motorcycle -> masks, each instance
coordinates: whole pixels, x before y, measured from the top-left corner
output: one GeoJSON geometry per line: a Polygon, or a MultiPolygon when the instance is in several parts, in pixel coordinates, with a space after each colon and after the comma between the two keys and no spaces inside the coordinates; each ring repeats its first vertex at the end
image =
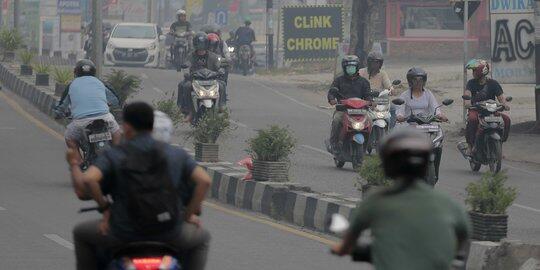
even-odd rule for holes
{"type": "MultiPolygon", "coordinates": [[[[178,251],[166,244],[158,242],[132,242],[122,246],[119,248],[112,251],[112,254],[102,254],[100,269],[113,270],[135,269],[156,270],[178,270],[182,269],[176,254],[180,254],[178,251]]],[[[89,212],[90,211],[97,211],[99,207],[93,207],[89,208],[83,208],[79,210],[79,213],[89,212]]]]}
{"type": "MultiPolygon", "coordinates": [[[[390,112],[390,100],[389,98],[390,90],[387,89],[380,92],[377,96],[373,98],[373,104],[375,105],[370,108],[370,116],[373,122],[373,126],[369,141],[366,148],[368,154],[371,154],[374,149],[377,149],[384,136],[389,132],[391,115],[390,112]]],[[[402,84],[400,80],[396,80],[391,84],[395,86],[402,84]]]]}
{"type": "MultiPolygon", "coordinates": [[[[439,168],[442,155],[444,135],[443,128],[438,124],[442,121],[434,114],[419,114],[415,115],[411,114],[406,120],[409,126],[416,128],[419,131],[426,134],[427,138],[432,142],[432,154],[428,166],[428,170],[426,178],[426,182],[432,186],[435,186],[439,178],[439,168]]],[[[455,101],[451,99],[445,99],[434,111],[443,106],[449,106],[455,101]]],[[[395,105],[402,105],[406,102],[402,99],[396,99],[392,101],[395,105]]]]}
{"type": "Polygon", "coordinates": [[[236,50],[234,46],[230,46],[229,44],[228,48],[227,48],[230,55],[231,62],[229,63],[231,70],[235,68],[236,67],[232,64],[235,63],[236,63],[237,59],[237,56],[235,50],[236,50]]]}
{"type": "Polygon", "coordinates": [[[84,135],[85,141],[80,142],[80,146],[81,152],[83,158],[83,162],[81,166],[84,169],[88,168],[102,152],[111,147],[112,143],[112,135],[108,128],[108,124],[102,119],[98,119],[93,121],[84,128],[84,135]]]}
{"type": "Polygon", "coordinates": [[[239,47],[238,58],[238,62],[239,66],[238,67],[242,72],[243,76],[247,76],[252,68],[253,64],[252,58],[251,55],[252,54],[251,49],[249,45],[243,45],[239,47]]]}
{"type": "Polygon", "coordinates": [[[341,103],[336,105],[336,111],[340,111],[344,112],[342,126],[343,128],[340,135],[340,141],[343,142],[340,151],[334,151],[328,138],[325,142],[327,151],[334,156],[334,163],[337,168],[342,168],[346,162],[351,162],[354,170],[359,169],[363,161],[366,144],[364,143],[369,140],[372,127],[372,122],[369,116],[370,114],[369,110],[370,102],[357,98],[350,98],[339,101],[341,103]]]}
{"type": "MultiPolygon", "coordinates": [[[[467,152],[468,144],[465,142],[458,144],[458,148],[465,158],[469,161],[471,170],[476,172],[479,171],[482,165],[488,165],[491,172],[496,173],[500,171],[502,166],[502,139],[504,135],[504,123],[500,113],[505,110],[503,105],[494,100],[486,100],[473,105],[468,110],[475,110],[479,112],[479,127],[474,145],[475,150],[471,157],[467,152]]],[[[472,100],[470,96],[465,95],[461,98],[465,100],[472,100]]],[[[512,97],[507,97],[505,101],[512,102],[512,97]]]]}
{"type": "Polygon", "coordinates": [[[220,84],[218,80],[223,74],[209,70],[204,68],[196,71],[191,75],[192,85],[192,90],[191,95],[193,107],[192,108],[193,115],[192,124],[196,125],[201,118],[209,111],[215,111],[219,105],[220,99],[220,84]]]}
{"type": "Polygon", "coordinates": [[[189,50],[189,46],[188,37],[192,34],[189,32],[183,32],[181,33],[170,33],[168,34],[174,38],[170,47],[169,54],[167,58],[169,65],[175,67],[179,72],[182,68],[182,66],[185,62],[189,50]]]}

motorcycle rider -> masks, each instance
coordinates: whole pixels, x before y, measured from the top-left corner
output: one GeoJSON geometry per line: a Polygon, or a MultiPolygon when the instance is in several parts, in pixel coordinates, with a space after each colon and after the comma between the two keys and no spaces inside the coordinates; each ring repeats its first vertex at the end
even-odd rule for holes
{"type": "MultiPolygon", "coordinates": [[[[217,72],[219,72],[221,65],[219,56],[208,50],[209,46],[209,42],[208,35],[202,31],[194,35],[193,40],[194,51],[191,55],[189,63],[189,73],[190,75],[197,70],[205,68],[217,72]]],[[[182,112],[187,116],[185,121],[189,121],[192,116],[191,108],[193,106],[191,98],[192,84],[190,76],[187,76],[185,80],[179,83],[178,87],[179,89],[177,105],[181,107],[182,112]]],[[[221,107],[225,106],[226,98],[225,84],[220,79],[220,102],[219,106],[221,107]]]]}
{"type": "Polygon", "coordinates": [[[229,39],[226,40],[226,42],[228,45],[232,47],[236,47],[235,35],[235,31],[230,31],[229,34],[229,39]]]}
{"type": "MultiPolygon", "coordinates": [[[[390,90],[390,96],[395,94],[393,86],[386,71],[382,70],[382,68],[384,61],[383,54],[378,51],[373,51],[368,54],[367,59],[367,67],[360,69],[359,75],[366,79],[370,82],[371,89],[384,90],[390,90]]],[[[394,128],[396,117],[396,110],[395,106],[391,102],[390,107],[390,112],[391,116],[390,123],[390,128],[394,128]]]]}
{"type": "MultiPolygon", "coordinates": [[[[467,69],[471,69],[473,72],[473,79],[469,80],[464,91],[464,95],[470,96],[473,99],[464,101],[465,107],[468,107],[479,102],[487,100],[496,100],[503,105],[506,111],[510,111],[510,107],[506,100],[502,87],[497,81],[487,76],[490,71],[490,67],[487,61],[480,59],[473,59],[466,65],[467,69]]],[[[469,109],[466,130],[466,140],[468,144],[469,153],[471,154],[475,151],[474,147],[479,123],[479,118],[478,111],[469,109]]],[[[504,142],[508,139],[511,124],[511,120],[507,114],[501,113],[500,114],[504,122],[504,132],[502,140],[504,142]]]]}
{"type": "Polygon", "coordinates": [[[361,202],[353,211],[350,218],[351,224],[341,243],[334,245],[331,249],[332,253],[341,256],[348,255],[358,250],[356,246],[357,240],[363,231],[370,229],[374,241],[370,246],[370,259],[376,270],[410,269],[433,270],[449,269],[456,254],[462,252],[471,232],[468,216],[461,206],[443,194],[433,189],[419,179],[426,177],[431,150],[431,143],[421,134],[413,130],[405,129],[395,131],[385,138],[380,150],[382,166],[387,177],[394,179],[395,183],[390,187],[373,194],[361,202]]]}
{"type": "Polygon", "coordinates": [[[239,52],[239,48],[244,45],[249,45],[251,52],[251,56],[253,60],[254,54],[254,49],[252,43],[256,41],[256,37],[255,32],[250,26],[251,25],[251,21],[250,20],[246,20],[244,26],[238,28],[235,33],[236,51],[239,52]]]}
{"type": "MultiPolygon", "coordinates": [[[[360,66],[360,62],[358,57],[354,55],[347,55],[342,60],[341,65],[343,70],[343,74],[335,78],[329,91],[327,97],[329,104],[334,105],[338,104],[342,99],[359,98],[366,100],[371,100],[370,91],[370,86],[369,82],[358,74],[360,66]]],[[[330,138],[330,142],[332,149],[336,152],[341,151],[342,143],[339,137],[342,127],[342,123],[344,115],[344,112],[336,111],[333,116],[331,133],[330,138]]]]}
{"type": "Polygon", "coordinates": [[[176,15],[177,21],[171,24],[170,28],[170,32],[174,34],[175,33],[179,33],[190,32],[191,30],[191,25],[189,21],[187,21],[187,14],[185,10],[181,9],[177,10],[176,15]]]}
{"type": "Polygon", "coordinates": [[[202,203],[210,186],[211,180],[207,173],[182,149],[165,143],[160,143],[152,138],[154,111],[151,106],[143,102],[136,102],[127,105],[123,111],[124,122],[123,126],[126,140],[122,145],[109,149],[98,157],[95,164],[83,173],[79,168],[80,160],[72,149],[67,151],[66,158],[70,168],[73,185],[77,196],[83,200],[94,199],[98,204],[99,210],[103,215],[102,219],[83,222],[75,226],[73,233],[77,270],[93,270],[98,269],[98,261],[96,251],[98,247],[112,249],[134,241],[154,241],[166,243],[184,253],[183,269],[204,270],[210,238],[208,231],[202,228],[198,215],[201,211],[202,203]],[[130,205],[130,182],[121,180],[124,173],[124,165],[128,160],[133,161],[133,154],[141,151],[145,153],[157,150],[166,161],[166,170],[174,189],[178,191],[178,204],[182,206],[180,217],[183,222],[176,222],[175,226],[170,230],[149,234],[139,230],[144,230],[131,217],[129,213],[130,205]],[[111,195],[115,203],[110,204],[104,195],[111,195]]]}
{"type": "Polygon", "coordinates": [[[219,35],[215,33],[210,33],[208,34],[209,42],[209,51],[213,52],[221,57],[220,61],[221,63],[226,65],[227,66],[223,67],[224,74],[223,79],[226,84],[228,82],[228,78],[229,70],[228,63],[230,63],[231,59],[230,53],[229,53],[228,49],[228,45],[225,41],[221,39],[219,35]]]}
{"type": "Polygon", "coordinates": [[[100,119],[104,120],[108,125],[109,130],[112,134],[112,139],[114,144],[119,144],[121,137],[120,127],[110,112],[109,106],[118,106],[119,102],[118,98],[111,89],[110,89],[96,77],[96,68],[93,62],[86,59],[77,61],[74,70],[74,75],[75,79],[67,86],[58,104],[54,109],[56,119],[67,117],[69,111],[73,119],[71,123],[67,125],[65,133],[65,140],[68,148],[76,152],[80,157],[79,150],[81,142],[85,141],[84,134],[85,127],[93,121],[100,119]]]}

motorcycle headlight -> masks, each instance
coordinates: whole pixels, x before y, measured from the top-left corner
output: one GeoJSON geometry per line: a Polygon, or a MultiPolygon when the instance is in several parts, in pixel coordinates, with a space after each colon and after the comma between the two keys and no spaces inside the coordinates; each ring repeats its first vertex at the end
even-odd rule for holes
{"type": "Polygon", "coordinates": [[[490,112],[495,112],[497,109],[497,104],[493,103],[490,103],[486,104],[486,109],[490,112]]]}
{"type": "Polygon", "coordinates": [[[235,51],[235,48],[233,47],[228,47],[228,51],[231,53],[235,51]]]}
{"type": "Polygon", "coordinates": [[[384,112],[376,112],[375,114],[375,118],[380,119],[387,118],[387,114],[384,112]]]}
{"type": "Polygon", "coordinates": [[[157,48],[155,47],[157,47],[155,43],[154,43],[150,44],[150,46],[148,48],[148,50],[153,50],[157,48]]]}
{"type": "Polygon", "coordinates": [[[355,130],[363,130],[364,128],[364,123],[362,122],[351,122],[351,127],[355,130]]]}
{"type": "Polygon", "coordinates": [[[202,90],[198,90],[197,92],[198,96],[203,97],[205,97],[207,93],[205,92],[207,91],[202,90]]]}

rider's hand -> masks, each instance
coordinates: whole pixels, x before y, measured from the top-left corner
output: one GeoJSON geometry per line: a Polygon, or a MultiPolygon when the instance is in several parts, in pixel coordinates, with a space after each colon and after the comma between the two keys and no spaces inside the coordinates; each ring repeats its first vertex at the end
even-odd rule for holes
{"type": "Polygon", "coordinates": [[[442,122],[448,122],[448,118],[443,114],[439,114],[438,116],[437,114],[437,118],[442,122]]]}
{"type": "Polygon", "coordinates": [[[201,222],[198,216],[194,214],[191,214],[193,215],[189,215],[191,216],[186,218],[186,222],[194,225],[198,227],[201,227],[201,222]]]}
{"type": "Polygon", "coordinates": [[[502,105],[504,106],[504,110],[506,111],[510,111],[510,106],[507,104],[502,105]]]}
{"type": "Polygon", "coordinates": [[[331,248],[331,253],[338,256],[342,256],[347,255],[347,251],[344,248],[342,243],[337,243],[339,244],[334,244],[331,248]]]}
{"type": "Polygon", "coordinates": [[[70,166],[76,166],[80,165],[82,161],[81,162],[80,157],[73,149],[69,148],[66,152],[66,160],[70,166]]]}
{"type": "Polygon", "coordinates": [[[336,105],[337,104],[337,100],[333,99],[334,100],[330,100],[329,103],[331,105],[336,105]]]}
{"type": "Polygon", "coordinates": [[[109,221],[111,212],[110,209],[108,209],[103,212],[103,218],[100,222],[98,226],[98,228],[101,234],[103,235],[107,235],[109,231],[109,221]]]}

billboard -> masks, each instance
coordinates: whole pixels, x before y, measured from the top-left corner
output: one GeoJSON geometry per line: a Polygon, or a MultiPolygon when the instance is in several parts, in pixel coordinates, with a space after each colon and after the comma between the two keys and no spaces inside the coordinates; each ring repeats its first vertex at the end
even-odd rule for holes
{"type": "Polygon", "coordinates": [[[291,61],[329,60],[335,58],[341,41],[343,37],[343,17],[342,13],[343,9],[341,5],[326,5],[308,6],[302,5],[300,6],[286,6],[282,7],[282,20],[284,55],[284,61],[291,61]]]}
{"type": "Polygon", "coordinates": [[[57,5],[57,10],[58,14],[80,14],[81,12],[81,1],[79,0],[58,0],[57,5]]]}
{"type": "Polygon", "coordinates": [[[490,0],[491,40],[492,77],[502,83],[535,83],[535,47],[534,43],[535,35],[534,19],[535,19],[534,1],[530,0],[521,0],[517,1],[505,0],[490,0]]]}

